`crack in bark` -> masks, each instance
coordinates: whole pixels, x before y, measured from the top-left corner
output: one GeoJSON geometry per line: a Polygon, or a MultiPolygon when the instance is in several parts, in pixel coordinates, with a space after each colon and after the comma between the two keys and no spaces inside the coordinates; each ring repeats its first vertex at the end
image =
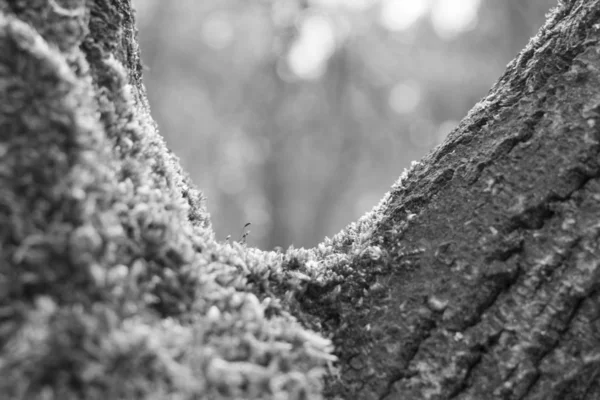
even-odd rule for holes
{"type": "MultiPolygon", "coordinates": [[[[562,339],[564,335],[569,329],[574,318],[577,316],[582,305],[589,293],[585,292],[581,293],[574,293],[569,295],[567,300],[561,301],[561,304],[566,302],[569,303],[568,299],[578,299],[575,304],[571,307],[571,311],[568,312],[569,316],[563,323],[563,327],[556,332],[561,335],[540,354],[533,358],[533,365],[530,369],[534,375],[532,380],[519,398],[526,398],[541,376],[539,371],[539,367],[543,362],[546,357],[562,344],[562,339]]],[[[566,263],[571,257],[573,253],[573,249],[577,247],[583,237],[581,236],[570,241],[566,247],[568,251],[556,264],[560,265],[566,263]]],[[[509,382],[519,368],[518,365],[507,378],[509,382]]],[[[534,287],[532,292],[537,292],[537,287],[534,287]]],[[[547,323],[551,323],[554,319],[550,318],[547,323]]],[[[557,254],[565,254],[562,250],[557,254]]],[[[543,310],[537,315],[543,315],[543,310]]],[[[520,365],[524,364],[520,361],[520,365]]],[[[593,287],[587,290],[592,290],[593,287]]]]}
{"type": "MultiPolygon", "coordinates": [[[[476,314],[482,317],[464,329],[467,329],[480,323],[482,319],[487,317],[492,307],[498,304],[498,300],[502,294],[510,293],[515,284],[521,277],[522,268],[517,265],[517,273],[509,280],[504,282],[504,284],[493,289],[493,294],[486,302],[485,307],[478,309],[476,314]]],[[[472,373],[477,367],[485,353],[489,352],[489,348],[479,348],[471,350],[471,356],[476,357],[477,361],[469,365],[461,381],[456,381],[461,387],[454,390],[452,396],[457,397],[468,387],[467,382],[472,373]]],[[[550,208],[549,204],[554,202],[558,199],[563,203],[569,201],[573,195],[581,190],[592,179],[597,178],[597,176],[590,175],[580,181],[577,186],[566,195],[562,196],[551,195],[547,197],[535,207],[550,208]]],[[[581,238],[572,239],[558,254],[562,255],[556,263],[558,265],[564,264],[581,238]]],[[[538,230],[543,228],[547,222],[553,219],[557,216],[553,213],[542,213],[544,222],[533,227],[526,225],[514,228],[513,231],[519,231],[538,230]]],[[[384,399],[392,393],[393,387],[397,382],[407,378],[401,374],[399,374],[391,379],[384,394],[379,399],[384,399]]],[[[413,362],[421,347],[434,331],[438,330],[439,326],[436,324],[430,331],[429,335],[423,337],[421,342],[412,356],[408,361],[408,365],[413,362]]],[[[532,371],[536,371],[545,354],[551,353],[554,347],[549,347],[539,358],[537,358],[532,371]]],[[[519,246],[516,246],[517,251],[511,251],[506,254],[514,255],[519,258],[518,254],[522,251],[522,241],[519,241],[519,246]]],[[[576,310],[571,313],[570,318],[564,326],[563,331],[568,331],[569,321],[575,316],[576,310]]],[[[532,388],[538,378],[537,377],[530,384],[532,388]]],[[[514,375],[519,368],[517,366],[511,375],[514,375]]],[[[555,346],[559,346],[560,340],[555,343],[555,346]]],[[[499,337],[500,333],[491,337],[499,337]]],[[[515,265],[519,262],[515,260],[515,265]]],[[[510,379],[510,375],[506,378],[510,379]]]]}
{"type": "Polygon", "coordinates": [[[560,346],[561,342],[561,338],[564,334],[569,328],[570,322],[574,317],[578,311],[584,299],[582,297],[577,303],[573,309],[570,317],[562,330],[558,332],[559,336],[552,345],[548,346],[548,347],[540,356],[533,360],[533,366],[531,367],[534,371],[533,380],[527,384],[527,386],[520,397],[517,399],[520,400],[525,399],[530,393],[531,389],[533,389],[535,385],[541,377],[541,373],[539,371],[539,367],[543,361],[544,358],[555,350],[560,346]]]}
{"type": "Polygon", "coordinates": [[[458,397],[465,389],[469,387],[467,383],[471,376],[473,372],[481,362],[483,358],[483,355],[481,351],[473,364],[469,365],[464,376],[464,378],[459,386],[455,390],[450,392],[449,399],[454,399],[458,397]]]}

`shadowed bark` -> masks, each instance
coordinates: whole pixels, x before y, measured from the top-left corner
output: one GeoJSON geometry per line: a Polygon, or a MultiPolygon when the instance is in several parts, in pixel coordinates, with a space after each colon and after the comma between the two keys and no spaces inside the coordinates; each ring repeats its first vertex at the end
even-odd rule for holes
{"type": "Polygon", "coordinates": [[[314,249],[290,249],[284,255],[215,241],[202,199],[160,137],[150,114],[141,77],[141,67],[130,1],[0,0],[0,383],[0,392],[14,399],[125,398],[223,398],[468,399],[600,399],[600,127],[600,0],[563,0],[534,39],[508,67],[506,73],[441,146],[407,171],[373,211],[314,249]]]}

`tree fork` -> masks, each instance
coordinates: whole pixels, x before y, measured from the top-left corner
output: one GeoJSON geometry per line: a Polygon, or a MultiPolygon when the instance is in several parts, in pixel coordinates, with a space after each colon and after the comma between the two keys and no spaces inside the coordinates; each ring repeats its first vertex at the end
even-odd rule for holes
{"type": "MultiPolygon", "coordinates": [[[[0,386],[28,396],[61,378],[51,395],[60,399],[62,390],[113,397],[155,389],[142,379],[161,380],[165,394],[180,393],[183,399],[198,396],[242,397],[230,387],[238,385],[245,398],[265,398],[274,390],[265,371],[287,380],[288,368],[297,368],[287,393],[290,398],[303,398],[316,380],[314,366],[324,364],[321,352],[327,346],[299,329],[277,339],[276,355],[301,362],[269,371],[260,363],[229,364],[229,334],[253,338],[250,347],[267,348],[260,340],[293,320],[254,335],[250,324],[239,331],[224,331],[197,346],[211,347],[210,357],[181,343],[195,358],[190,364],[203,366],[178,379],[169,373],[189,370],[163,353],[143,365],[123,378],[122,386],[142,382],[128,393],[85,371],[69,353],[87,349],[85,340],[69,343],[58,340],[73,335],[76,339],[139,332],[123,329],[131,326],[170,337],[174,331],[199,334],[214,326],[224,308],[234,317],[249,317],[227,307],[234,303],[257,314],[285,315],[286,310],[334,341],[340,375],[327,377],[325,396],[352,399],[600,399],[600,191],[598,154],[600,135],[600,0],[562,0],[538,34],[523,50],[488,94],[447,138],[398,182],[374,211],[334,238],[332,246],[343,262],[328,264],[324,256],[310,261],[328,265],[329,279],[312,279],[310,266],[291,252],[260,258],[284,261],[249,267],[253,249],[217,244],[208,232],[211,226],[200,195],[161,141],[151,118],[143,85],[130,1],[0,0],[0,78],[11,85],[0,86],[1,152],[13,145],[0,162],[0,207],[2,250],[0,259],[0,386]],[[145,320],[113,308],[126,302],[95,281],[99,264],[107,268],[119,263],[143,278],[146,269],[162,279],[149,293],[161,302],[135,298],[145,320]],[[228,279],[226,284],[196,278],[191,264],[212,277],[212,266],[228,279]],[[216,308],[203,293],[225,293],[216,308]],[[267,295],[283,300],[283,306],[264,306],[267,295]],[[172,332],[163,323],[166,316],[182,323],[172,332]],[[56,343],[34,333],[38,323],[56,343]],[[33,183],[16,179],[16,172],[38,179],[33,183]],[[123,188],[119,179],[131,181],[135,188],[123,188]],[[199,330],[194,332],[194,318],[200,318],[199,330]],[[176,237],[174,248],[163,238],[176,237]]],[[[268,326],[271,318],[257,318],[260,327],[268,326]]]]}

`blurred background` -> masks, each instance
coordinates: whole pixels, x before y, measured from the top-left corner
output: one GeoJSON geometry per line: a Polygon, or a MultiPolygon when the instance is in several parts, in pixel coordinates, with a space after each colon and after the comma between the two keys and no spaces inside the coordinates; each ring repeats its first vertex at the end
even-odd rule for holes
{"type": "Polygon", "coordinates": [[[239,240],[245,223],[250,222],[249,244],[266,250],[279,246],[311,247],[338,231],[374,207],[405,168],[439,144],[467,112],[486,92],[542,24],[554,0],[135,0],[145,79],[152,110],[162,135],[200,189],[205,193],[217,238],[239,240]]]}

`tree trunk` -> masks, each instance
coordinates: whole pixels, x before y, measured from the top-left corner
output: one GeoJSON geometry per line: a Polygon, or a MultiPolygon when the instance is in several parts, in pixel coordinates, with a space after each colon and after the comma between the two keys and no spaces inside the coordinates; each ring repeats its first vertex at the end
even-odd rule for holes
{"type": "Polygon", "coordinates": [[[0,287],[0,394],[16,399],[113,398],[284,398],[405,399],[600,399],[600,169],[598,156],[600,133],[600,0],[564,0],[492,89],[443,143],[406,173],[372,212],[313,250],[290,249],[284,255],[215,241],[200,193],[192,185],[162,141],[151,118],[145,94],[130,2],[113,0],[0,0],[0,287]]]}
{"type": "Polygon", "coordinates": [[[305,301],[308,310],[326,322],[341,361],[341,379],[332,389],[346,398],[386,399],[600,399],[600,186],[599,177],[600,57],[600,1],[564,1],[537,35],[511,64],[489,94],[469,114],[447,140],[413,168],[395,187],[376,213],[381,219],[369,234],[368,243],[382,251],[381,259],[357,258],[343,277],[339,299],[324,310],[316,297],[305,301]]]}

